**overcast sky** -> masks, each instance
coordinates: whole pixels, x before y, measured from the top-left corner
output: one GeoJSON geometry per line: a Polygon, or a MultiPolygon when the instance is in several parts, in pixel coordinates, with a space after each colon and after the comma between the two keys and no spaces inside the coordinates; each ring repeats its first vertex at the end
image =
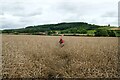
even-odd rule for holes
{"type": "Polygon", "coordinates": [[[105,25],[110,24],[113,26],[118,26],[118,1],[120,0],[0,0],[0,27],[1,27],[0,29],[20,28],[25,27],[31,25],[37,25],[54,23],[67,22],[85,22],[93,24],[101,25],[105,25]]]}

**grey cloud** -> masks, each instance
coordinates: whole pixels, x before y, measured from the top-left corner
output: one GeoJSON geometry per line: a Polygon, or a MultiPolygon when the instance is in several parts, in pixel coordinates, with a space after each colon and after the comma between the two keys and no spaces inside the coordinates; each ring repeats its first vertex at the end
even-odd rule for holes
{"type": "Polygon", "coordinates": [[[21,23],[28,24],[33,22],[34,18],[30,17],[22,17],[20,20],[21,23]]]}
{"type": "Polygon", "coordinates": [[[10,3],[5,3],[1,5],[0,6],[1,8],[0,9],[2,9],[2,13],[5,14],[10,14],[14,16],[25,16],[23,17],[27,16],[31,16],[40,15],[42,14],[42,8],[38,7],[33,7],[35,6],[31,7],[32,5],[32,3],[26,4],[23,2],[12,2],[9,4],[10,3]]]}
{"type": "Polygon", "coordinates": [[[6,23],[0,26],[5,29],[8,28],[15,28],[16,25],[14,24],[8,24],[6,23]]]}
{"type": "Polygon", "coordinates": [[[107,12],[100,17],[118,17],[118,16],[117,12],[111,11],[112,12],[107,12]]]}
{"type": "Polygon", "coordinates": [[[23,28],[24,26],[24,24],[14,23],[6,23],[8,22],[5,23],[1,25],[0,26],[2,29],[10,29],[23,28]]]}
{"type": "Polygon", "coordinates": [[[42,13],[42,12],[38,10],[42,10],[40,9],[35,9],[37,10],[28,11],[27,13],[27,10],[21,10],[17,12],[15,12],[14,11],[13,16],[15,16],[28,17],[37,15],[41,15],[42,13]]]}
{"type": "Polygon", "coordinates": [[[65,2],[62,2],[57,5],[56,4],[55,10],[61,13],[62,14],[63,13],[65,15],[72,13],[73,14],[78,14],[82,15],[83,11],[82,13],[82,9],[81,5],[77,5],[80,3],[76,3],[78,4],[71,2],[67,1],[63,1],[65,2]],[[80,10],[81,10],[81,11],[80,12],[80,10]]]}
{"type": "Polygon", "coordinates": [[[58,7],[58,11],[59,9],[64,11],[67,12],[72,12],[77,11],[77,7],[70,2],[61,2],[63,3],[59,3],[61,4],[56,7],[58,7]]]}
{"type": "Polygon", "coordinates": [[[62,14],[66,15],[72,13],[70,14],[74,14],[78,16],[78,17],[81,16],[87,16],[85,15],[89,16],[87,15],[91,16],[94,15],[92,16],[96,15],[100,16],[98,15],[101,14],[102,11],[106,11],[102,9],[105,7],[106,7],[106,10],[108,6],[107,5],[101,6],[101,4],[96,3],[98,4],[84,2],[80,1],[76,1],[78,2],[74,1],[74,2],[68,1],[64,1],[60,3],[54,6],[57,6],[53,9],[56,9],[54,10],[60,12],[62,14]],[[96,13],[97,11],[97,15],[96,13]]]}
{"type": "Polygon", "coordinates": [[[1,13],[0,11],[0,15],[3,15],[2,11],[1,13]]]}
{"type": "Polygon", "coordinates": [[[109,23],[111,24],[115,24],[115,22],[113,22],[113,19],[117,17],[116,16],[117,12],[114,10],[118,7],[115,7],[117,3],[116,2],[118,1],[110,0],[106,0],[106,2],[103,0],[95,1],[97,0],[91,0],[86,1],[84,0],[71,0],[67,1],[63,0],[10,0],[1,0],[4,2],[0,3],[0,9],[2,12],[0,11],[0,20],[4,21],[2,22],[4,23],[0,23],[0,25],[1,25],[6,28],[8,27],[9,29],[10,27],[13,28],[26,27],[26,25],[30,25],[43,24],[59,22],[68,21],[78,21],[91,23],[98,24],[105,24],[109,23]],[[6,19],[2,19],[1,16],[4,16],[5,18],[6,19]],[[106,22],[104,19],[102,18],[104,18],[107,20],[106,22]],[[109,18],[110,16],[110,19],[107,19],[106,18],[109,18]],[[103,20],[105,21],[103,22],[103,20]],[[116,3],[113,3],[114,2],[116,3]]]}

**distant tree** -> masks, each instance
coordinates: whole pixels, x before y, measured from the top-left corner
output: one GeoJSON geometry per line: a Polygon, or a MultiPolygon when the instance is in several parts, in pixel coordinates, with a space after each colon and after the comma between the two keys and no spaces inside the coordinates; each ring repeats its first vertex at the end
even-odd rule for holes
{"type": "Polygon", "coordinates": [[[76,33],[77,32],[77,28],[73,28],[69,31],[72,33],[76,33]]]}
{"type": "Polygon", "coordinates": [[[15,32],[12,30],[3,30],[2,33],[7,33],[7,34],[15,32]]]}
{"type": "Polygon", "coordinates": [[[48,35],[55,34],[57,32],[53,31],[48,31],[48,33],[47,31],[48,35]]]}
{"type": "Polygon", "coordinates": [[[12,33],[16,32],[23,33],[30,33],[28,34],[39,32],[49,32],[48,34],[50,34],[54,33],[54,31],[59,31],[63,33],[74,33],[74,34],[78,33],[82,34],[86,34],[88,32],[85,30],[93,30],[99,28],[100,26],[88,24],[89,23],[79,22],[68,22],[70,23],[63,22],[65,23],[51,24],[39,25],[29,26],[25,28],[10,30],[3,30],[2,33],[12,33]],[[53,31],[52,32],[51,32],[49,31],[53,31]],[[82,29],[79,29],[80,28],[82,29]]]}
{"type": "Polygon", "coordinates": [[[105,29],[97,29],[95,33],[95,36],[109,36],[108,31],[105,29]]]}
{"type": "Polygon", "coordinates": [[[116,37],[116,35],[114,31],[112,30],[108,30],[108,33],[110,37],[116,37]]]}
{"type": "Polygon", "coordinates": [[[15,35],[18,35],[20,33],[18,32],[14,32],[15,35]]]}
{"type": "Polygon", "coordinates": [[[69,33],[69,30],[65,30],[61,31],[62,35],[64,33],[69,33]]]}
{"type": "Polygon", "coordinates": [[[48,31],[48,35],[51,35],[52,33],[52,31],[48,31]]]}
{"type": "Polygon", "coordinates": [[[79,30],[78,29],[76,33],[81,34],[81,31],[79,30]]]}
{"type": "Polygon", "coordinates": [[[120,37],[120,30],[114,30],[114,34],[115,33],[117,37],[120,37]]]}
{"type": "Polygon", "coordinates": [[[87,30],[84,28],[79,28],[77,31],[77,33],[82,34],[87,34],[87,30]]]}
{"type": "Polygon", "coordinates": [[[108,24],[108,27],[110,27],[110,24],[108,24]]]}
{"type": "Polygon", "coordinates": [[[87,32],[87,30],[86,29],[82,29],[81,32],[81,34],[86,34],[87,32]]]}

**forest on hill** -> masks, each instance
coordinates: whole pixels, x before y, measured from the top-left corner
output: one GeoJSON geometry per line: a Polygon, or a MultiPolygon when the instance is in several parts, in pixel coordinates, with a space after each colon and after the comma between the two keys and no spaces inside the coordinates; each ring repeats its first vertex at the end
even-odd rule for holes
{"type": "Polygon", "coordinates": [[[109,25],[107,26],[101,26],[93,24],[89,24],[84,22],[66,22],[62,23],[52,24],[36,25],[32,26],[28,26],[24,28],[16,29],[8,29],[2,30],[3,35],[5,33],[10,34],[14,34],[18,35],[19,34],[23,34],[38,35],[58,35],[62,34],[69,35],[74,35],[74,36],[76,35],[81,36],[79,35],[94,36],[109,36],[114,37],[118,36],[116,37],[120,36],[120,30],[112,29],[115,28],[109,25]]]}

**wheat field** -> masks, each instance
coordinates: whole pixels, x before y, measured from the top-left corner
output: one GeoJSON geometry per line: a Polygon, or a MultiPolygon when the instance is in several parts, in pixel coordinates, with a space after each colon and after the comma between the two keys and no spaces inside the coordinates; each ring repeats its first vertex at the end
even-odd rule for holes
{"type": "Polygon", "coordinates": [[[64,36],[63,38],[65,41],[65,46],[61,48],[60,48],[58,43],[59,39],[59,36],[49,36],[29,35],[3,35],[2,38],[2,68],[3,66],[2,72],[2,76],[5,78],[48,78],[52,77],[57,78],[115,78],[119,76],[118,72],[117,71],[117,67],[118,57],[117,59],[118,51],[118,38],[108,37],[70,37],[64,36]]]}

